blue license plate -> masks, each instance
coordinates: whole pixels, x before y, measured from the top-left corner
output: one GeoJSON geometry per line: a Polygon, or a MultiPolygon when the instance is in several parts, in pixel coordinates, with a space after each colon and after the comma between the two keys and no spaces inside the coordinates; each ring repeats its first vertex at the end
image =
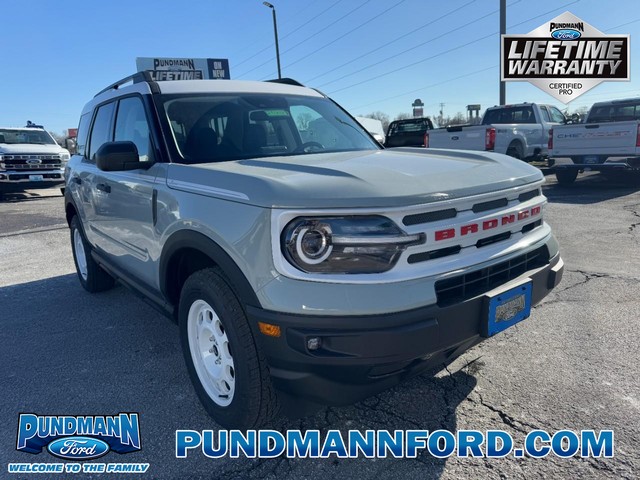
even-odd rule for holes
{"type": "Polygon", "coordinates": [[[526,283],[497,294],[487,296],[488,304],[488,316],[486,326],[483,332],[484,336],[490,337],[504,330],[529,317],[531,310],[531,299],[532,285],[530,281],[526,283]]]}

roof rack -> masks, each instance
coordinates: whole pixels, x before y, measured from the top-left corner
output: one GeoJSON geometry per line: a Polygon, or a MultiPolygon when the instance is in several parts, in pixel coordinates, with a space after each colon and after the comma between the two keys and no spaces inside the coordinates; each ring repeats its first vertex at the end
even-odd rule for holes
{"type": "Polygon", "coordinates": [[[153,93],[158,93],[154,90],[158,87],[154,88],[155,82],[148,71],[140,71],[142,72],[137,72],[118,81],[112,84],[98,92],[94,97],[94,98],[101,94],[111,90],[117,90],[121,86],[125,84],[130,82],[134,83],[140,83],[145,82],[150,84],[153,93]]]}
{"type": "Polygon", "coordinates": [[[286,77],[288,78],[283,78],[267,80],[267,82],[274,83],[278,83],[296,86],[305,87],[305,85],[294,79],[290,78],[286,77]]]}

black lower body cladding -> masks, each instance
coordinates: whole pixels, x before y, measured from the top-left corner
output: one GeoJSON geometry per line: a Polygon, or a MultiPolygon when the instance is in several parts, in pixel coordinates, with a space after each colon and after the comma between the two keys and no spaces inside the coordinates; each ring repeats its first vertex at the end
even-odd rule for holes
{"type": "MultiPolygon", "coordinates": [[[[435,305],[408,311],[378,315],[345,317],[292,315],[269,311],[253,307],[245,307],[251,321],[278,325],[282,331],[279,337],[260,336],[269,365],[272,380],[276,388],[294,397],[325,405],[344,405],[354,403],[395,385],[436,365],[450,361],[484,339],[481,334],[485,313],[485,293],[442,308],[435,305]],[[316,349],[309,350],[309,339],[313,345],[316,349]]],[[[564,269],[559,254],[543,265],[528,271],[504,284],[505,289],[530,278],[532,285],[531,304],[539,303],[560,281],[564,269]]]]}

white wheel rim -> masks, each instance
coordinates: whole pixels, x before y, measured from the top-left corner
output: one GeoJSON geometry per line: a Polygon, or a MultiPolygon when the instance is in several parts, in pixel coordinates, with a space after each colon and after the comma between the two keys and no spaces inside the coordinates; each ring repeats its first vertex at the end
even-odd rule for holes
{"type": "Polygon", "coordinates": [[[196,300],[190,307],[187,320],[188,340],[193,363],[201,384],[208,395],[216,404],[225,407],[232,402],[235,389],[236,372],[228,338],[225,328],[213,308],[205,300],[196,300]]]}
{"type": "Polygon", "coordinates": [[[78,229],[74,229],[74,247],[76,259],[78,270],[82,278],[86,281],[88,276],[88,273],[86,255],[84,245],[81,235],[78,229]]]}

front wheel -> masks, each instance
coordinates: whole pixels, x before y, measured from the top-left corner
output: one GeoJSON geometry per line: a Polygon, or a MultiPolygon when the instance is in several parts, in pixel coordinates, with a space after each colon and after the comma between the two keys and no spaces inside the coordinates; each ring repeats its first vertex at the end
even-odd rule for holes
{"type": "Polygon", "coordinates": [[[179,324],[182,347],[187,369],[199,399],[207,411],[218,424],[226,428],[250,429],[265,425],[278,411],[278,401],[271,382],[265,358],[257,344],[247,318],[238,300],[219,269],[211,268],[196,272],[187,279],[181,293],[179,307],[179,324]]]}
{"type": "Polygon", "coordinates": [[[91,255],[91,246],[86,239],[79,219],[76,214],[70,222],[71,242],[74,260],[79,280],[83,288],[91,293],[95,293],[107,290],[114,286],[114,279],[98,265],[91,255]]]}

